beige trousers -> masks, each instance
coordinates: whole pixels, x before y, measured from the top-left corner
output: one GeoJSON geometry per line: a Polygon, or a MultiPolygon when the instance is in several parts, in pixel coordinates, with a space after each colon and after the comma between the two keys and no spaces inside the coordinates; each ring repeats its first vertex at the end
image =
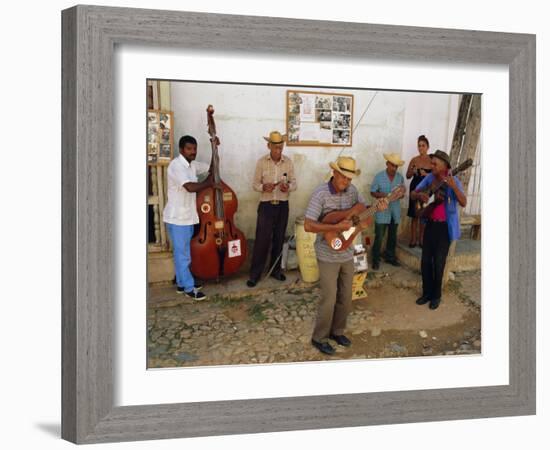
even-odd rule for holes
{"type": "Polygon", "coordinates": [[[347,319],[348,315],[351,310],[352,300],[352,287],[354,271],[353,259],[342,263],[338,262],[331,263],[318,260],[320,276],[321,298],[318,306],[316,319],[312,339],[317,342],[326,342],[330,334],[339,335],[344,334],[347,319]]]}

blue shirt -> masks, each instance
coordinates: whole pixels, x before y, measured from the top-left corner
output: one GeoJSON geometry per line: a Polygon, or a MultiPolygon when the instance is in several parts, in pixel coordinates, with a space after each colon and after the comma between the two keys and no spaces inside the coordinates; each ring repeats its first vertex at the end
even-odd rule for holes
{"type": "MultiPolygon", "coordinates": [[[[460,228],[458,210],[457,205],[458,201],[455,193],[451,187],[447,186],[446,190],[445,209],[446,213],[449,236],[450,241],[457,240],[460,238],[460,228]]],[[[427,189],[431,184],[434,178],[434,174],[428,174],[416,187],[415,191],[421,191],[427,189]]],[[[459,190],[463,193],[463,187],[459,179],[455,176],[454,178],[459,190]]]]}
{"type": "MultiPolygon", "coordinates": [[[[371,192],[379,192],[388,194],[396,187],[404,184],[404,178],[400,173],[396,173],[392,181],[390,181],[386,170],[385,170],[378,173],[375,177],[371,186],[371,192]]],[[[375,222],[379,224],[388,224],[392,221],[397,224],[400,222],[401,207],[399,199],[389,203],[389,207],[383,211],[376,212],[375,218],[375,222]]]]}

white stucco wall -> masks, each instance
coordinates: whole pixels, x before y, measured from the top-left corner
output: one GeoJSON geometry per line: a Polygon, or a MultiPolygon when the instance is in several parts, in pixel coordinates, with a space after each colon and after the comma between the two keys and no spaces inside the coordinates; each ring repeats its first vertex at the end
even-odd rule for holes
{"type": "MultiPolygon", "coordinates": [[[[259,194],[250,188],[256,160],[268,151],[263,137],[273,130],[285,131],[286,86],[262,86],[172,82],[171,89],[171,103],[174,114],[175,129],[174,137],[176,146],[180,137],[185,134],[193,135],[198,141],[198,160],[208,162],[211,154],[206,119],[206,108],[208,104],[214,105],[217,130],[221,142],[220,151],[222,179],[236,191],[239,201],[239,209],[235,220],[248,238],[253,238],[259,194]]],[[[292,235],[294,219],[303,214],[312,191],[331,172],[327,164],[341,154],[356,157],[362,172],[355,184],[365,198],[370,199],[369,190],[374,175],[386,166],[382,154],[388,152],[398,152],[407,161],[416,154],[416,138],[421,134],[426,134],[430,140],[432,149],[449,149],[458,105],[458,95],[413,93],[380,91],[354,133],[352,147],[286,147],[283,153],[293,159],[298,181],[298,190],[291,195],[288,233],[292,235]]],[[[354,97],[354,126],[376,91],[344,89],[323,89],[323,91],[352,93],[354,97]]],[[[406,165],[401,169],[404,175],[406,165]]],[[[303,90],[321,90],[313,88],[303,90]]]]}

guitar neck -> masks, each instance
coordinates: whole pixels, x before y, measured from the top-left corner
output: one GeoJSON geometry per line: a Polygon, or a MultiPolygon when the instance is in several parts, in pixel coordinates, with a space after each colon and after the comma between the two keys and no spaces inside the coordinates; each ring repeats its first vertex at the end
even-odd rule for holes
{"type": "MultiPolygon", "coordinates": [[[[472,166],[473,163],[471,159],[469,159],[465,161],[465,162],[458,166],[449,170],[449,175],[447,176],[455,176],[460,173],[468,169],[472,166]]],[[[428,190],[431,196],[433,194],[445,184],[444,180],[437,183],[435,187],[430,187],[428,190]]]]}
{"type": "MultiPolygon", "coordinates": [[[[359,219],[362,220],[374,215],[377,211],[377,206],[381,199],[377,199],[376,202],[364,211],[358,215],[359,219]]],[[[391,196],[391,192],[390,194],[386,195],[383,199],[387,199],[391,196]]]]}

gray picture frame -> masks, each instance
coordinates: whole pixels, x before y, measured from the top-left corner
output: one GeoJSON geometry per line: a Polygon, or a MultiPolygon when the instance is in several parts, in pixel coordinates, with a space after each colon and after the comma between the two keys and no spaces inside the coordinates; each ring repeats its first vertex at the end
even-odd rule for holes
{"type": "Polygon", "coordinates": [[[535,35],[319,21],[90,6],[77,6],[62,11],[62,438],[77,443],[89,443],[358,426],[534,414],[535,403],[535,35]],[[504,65],[509,68],[509,158],[510,178],[509,201],[510,266],[509,289],[509,385],[336,395],[115,407],[113,392],[113,333],[116,263],[113,258],[114,236],[113,212],[117,205],[113,176],[113,96],[113,54],[116,45],[125,43],[207,50],[295,55],[305,54],[335,58],[374,58],[426,62],[504,65]],[[326,39],[325,29],[330,29],[332,39],[326,39]]]}

